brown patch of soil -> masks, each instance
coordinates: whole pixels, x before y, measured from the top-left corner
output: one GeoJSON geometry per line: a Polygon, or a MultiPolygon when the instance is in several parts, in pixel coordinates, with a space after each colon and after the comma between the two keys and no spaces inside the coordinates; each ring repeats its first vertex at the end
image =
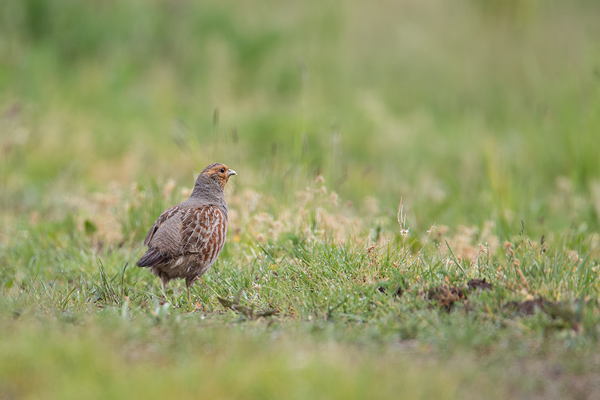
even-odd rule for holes
{"type": "Polygon", "coordinates": [[[471,291],[476,290],[484,291],[485,290],[491,290],[493,289],[493,285],[485,280],[487,279],[485,277],[483,280],[477,279],[472,279],[467,282],[467,286],[471,291]]]}
{"type": "Polygon", "coordinates": [[[546,301],[540,298],[533,300],[527,300],[522,302],[512,301],[507,303],[504,307],[505,309],[514,311],[521,315],[526,316],[530,316],[535,314],[536,309],[544,311],[544,306],[546,303],[550,304],[551,302],[546,301]]]}
{"type": "Polygon", "coordinates": [[[436,287],[430,288],[427,293],[427,298],[432,301],[436,301],[438,305],[447,311],[450,311],[456,301],[460,301],[466,299],[466,295],[464,290],[456,286],[441,285],[436,287]]]}
{"type": "Polygon", "coordinates": [[[483,280],[477,279],[468,280],[466,287],[453,286],[447,285],[442,285],[430,288],[427,293],[427,297],[429,300],[437,302],[438,305],[447,311],[451,310],[455,302],[459,301],[463,301],[467,299],[469,293],[475,291],[480,292],[486,290],[492,290],[493,286],[484,278],[483,280]]]}
{"type": "Polygon", "coordinates": [[[572,308],[567,304],[545,300],[541,297],[534,300],[529,300],[521,302],[513,301],[507,303],[504,307],[504,309],[513,311],[522,316],[530,316],[535,314],[536,310],[546,313],[548,315],[557,322],[556,328],[570,328],[576,331],[580,330],[580,323],[576,314],[572,308]]]}

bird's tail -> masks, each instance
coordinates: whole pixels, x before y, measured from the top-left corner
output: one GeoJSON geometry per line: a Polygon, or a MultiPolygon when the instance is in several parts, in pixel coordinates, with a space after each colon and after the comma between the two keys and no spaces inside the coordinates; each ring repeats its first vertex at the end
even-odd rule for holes
{"type": "Polygon", "coordinates": [[[160,264],[163,258],[162,254],[158,251],[154,249],[150,249],[137,261],[136,265],[139,267],[152,267],[160,264]]]}

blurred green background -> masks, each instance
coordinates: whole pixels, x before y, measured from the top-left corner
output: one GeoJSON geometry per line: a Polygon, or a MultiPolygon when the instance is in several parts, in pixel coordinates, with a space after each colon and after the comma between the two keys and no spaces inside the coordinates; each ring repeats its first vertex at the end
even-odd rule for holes
{"type": "Polygon", "coordinates": [[[285,204],[292,202],[295,191],[322,173],[329,188],[358,207],[367,196],[379,199],[382,214],[394,217],[400,196],[408,210],[411,227],[424,231],[431,224],[479,224],[488,219],[496,221],[501,234],[521,230],[521,219],[534,234],[575,226],[585,230],[600,230],[600,2],[593,0],[503,0],[343,2],[333,1],[276,2],[265,1],[101,0],[3,0],[0,4],[0,202],[8,213],[52,209],[64,194],[107,190],[109,184],[174,180],[189,187],[195,174],[212,161],[222,161],[239,172],[234,189],[249,188],[270,194],[285,204]]]}

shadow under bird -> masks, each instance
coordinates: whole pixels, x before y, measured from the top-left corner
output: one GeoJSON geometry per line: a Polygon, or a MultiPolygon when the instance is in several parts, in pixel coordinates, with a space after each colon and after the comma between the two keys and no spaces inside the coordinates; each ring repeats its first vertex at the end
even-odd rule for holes
{"type": "Polygon", "coordinates": [[[189,300],[191,286],[209,269],[219,256],[225,243],[228,221],[228,208],[226,203],[224,189],[231,175],[237,175],[235,171],[220,163],[214,163],[206,167],[197,178],[193,191],[189,199],[164,211],[150,229],[144,241],[148,248],[147,252],[137,261],[137,266],[150,268],[151,272],[161,279],[163,292],[166,292],[166,285],[171,279],[185,278],[189,300]]]}

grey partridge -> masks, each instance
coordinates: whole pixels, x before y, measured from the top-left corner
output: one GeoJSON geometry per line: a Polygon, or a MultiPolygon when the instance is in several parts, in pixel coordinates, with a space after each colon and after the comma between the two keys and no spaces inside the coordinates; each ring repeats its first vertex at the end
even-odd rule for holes
{"type": "Polygon", "coordinates": [[[166,294],[166,285],[171,279],[185,278],[189,298],[189,289],[213,264],[221,252],[225,243],[228,221],[228,208],[226,203],[224,189],[231,175],[237,175],[235,171],[230,169],[225,164],[215,163],[206,167],[197,178],[193,191],[189,199],[164,211],[150,229],[143,243],[148,246],[148,250],[137,263],[137,267],[149,267],[152,273],[161,279],[163,290],[166,294]]]}

